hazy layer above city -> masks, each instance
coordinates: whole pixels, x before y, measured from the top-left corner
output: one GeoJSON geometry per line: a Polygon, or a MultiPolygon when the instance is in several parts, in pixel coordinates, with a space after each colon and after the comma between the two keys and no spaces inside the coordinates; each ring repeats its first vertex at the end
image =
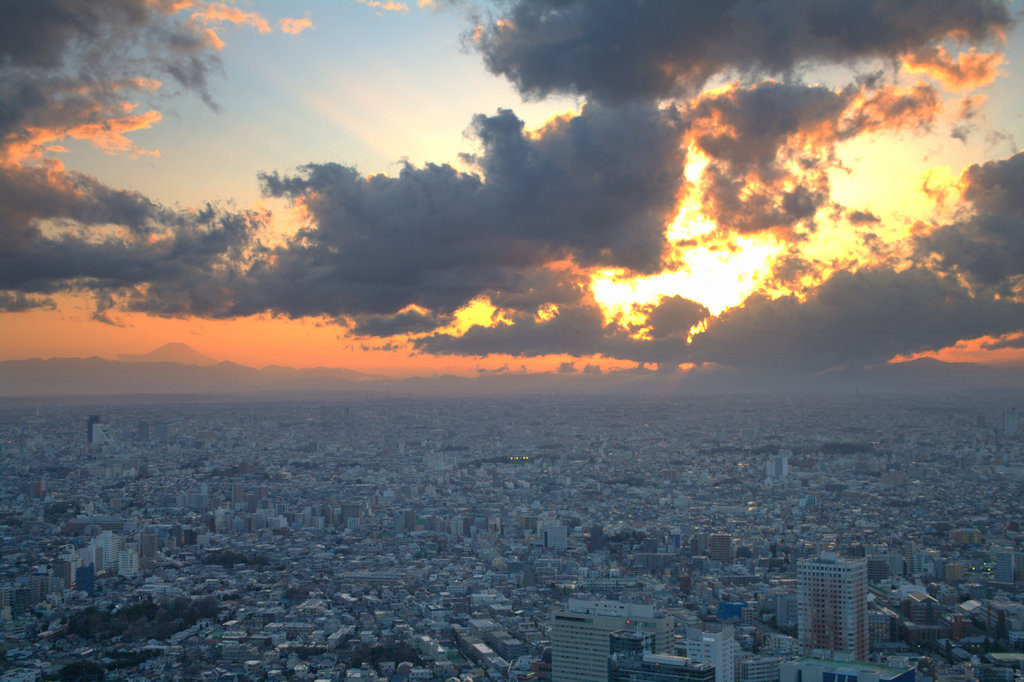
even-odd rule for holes
{"type": "Polygon", "coordinates": [[[480,395],[567,394],[691,395],[733,393],[915,393],[1024,389],[1024,365],[996,366],[925,359],[804,375],[782,369],[742,370],[714,367],[664,371],[642,367],[616,371],[578,371],[574,368],[556,372],[481,371],[474,376],[441,375],[400,378],[387,377],[351,369],[326,367],[301,369],[279,366],[253,368],[231,362],[218,362],[176,342],[142,355],[121,355],[115,361],[98,357],[21,360],[0,362],[0,397],[160,394],[299,396],[329,393],[348,394],[480,395]]]}

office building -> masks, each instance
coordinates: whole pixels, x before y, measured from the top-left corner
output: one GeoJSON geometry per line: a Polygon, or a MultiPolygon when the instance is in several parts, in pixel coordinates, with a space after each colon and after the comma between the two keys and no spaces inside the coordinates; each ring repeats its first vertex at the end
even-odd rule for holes
{"type": "Polygon", "coordinates": [[[686,656],[696,661],[706,663],[714,667],[715,673],[715,682],[735,682],[735,660],[739,650],[732,626],[724,626],[718,631],[705,631],[700,628],[688,628],[686,638],[686,656]]]}
{"type": "Polygon", "coordinates": [[[799,640],[802,653],[838,660],[866,660],[868,651],[866,616],[866,561],[862,559],[848,559],[827,551],[819,557],[804,560],[798,563],[799,640]]]}
{"type": "Polygon", "coordinates": [[[91,446],[100,447],[108,443],[110,437],[107,431],[106,425],[102,423],[101,418],[97,415],[93,414],[88,416],[87,427],[87,443],[91,446]]]}
{"type": "Polygon", "coordinates": [[[787,449],[780,449],[778,454],[768,458],[765,465],[766,471],[766,481],[769,483],[784,481],[788,476],[788,466],[789,460],[792,455],[792,451],[787,449]]]}
{"type": "Polygon", "coordinates": [[[94,430],[96,426],[100,423],[100,417],[97,415],[89,415],[87,423],[87,443],[92,444],[94,441],[94,430]]]}
{"type": "Polygon", "coordinates": [[[123,550],[118,554],[118,572],[120,576],[127,578],[135,577],[139,574],[140,560],[138,552],[133,548],[129,549],[123,550]]]}
{"type": "Polygon", "coordinates": [[[993,577],[995,582],[1007,585],[1011,585],[1014,583],[1017,570],[1017,556],[1011,547],[1010,549],[1001,549],[995,553],[995,569],[993,577]]]}
{"type": "Polygon", "coordinates": [[[799,612],[798,597],[795,592],[786,592],[776,595],[776,625],[781,628],[786,628],[798,626],[798,616],[799,612]]]}
{"type": "Polygon", "coordinates": [[[1016,435],[1018,430],[1018,413],[1016,408],[1010,408],[1003,412],[1003,423],[1005,435],[1012,436],[1016,435]]]}
{"type": "Polygon", "coordinates": [[[93,563],[75,568],[75,589],[81,591],[86,591],[91,597],[95,592],[95,571],[93,563]]]}
{"type": "Polygon", "coordinates": [[[778,656],[752,656],[741,661],[738,667],[738,682],[779,682],[782,658],[778,656]]]}
{"type": "Polygon", "coordinates": [[[552,682],[605,682],[608,678],[608,660],[611,653],[610,636],[615,631],[626,630],[652,634],[653,653],[667,654],[671,652],[674,628],[674,617],[657,613],[653,606],[615,602],[570,599],[566,607],[555,612],[552,616],[551,642],[552,646],[552,682]]]}
{"type": "Polygon", "coordinates": [[[565,551],[567,547],[568,531],[567,527],[560,525],[546,526],[542,531],[543,546],[561,551],[565,551]]]}
{"type": "Polygon", "coordinates": [[[708,539],[708,557],[713,561],[718,561],[724,563],[732,563],[733,559],[732,536],[727,533],[712,533],[708,539]]]}

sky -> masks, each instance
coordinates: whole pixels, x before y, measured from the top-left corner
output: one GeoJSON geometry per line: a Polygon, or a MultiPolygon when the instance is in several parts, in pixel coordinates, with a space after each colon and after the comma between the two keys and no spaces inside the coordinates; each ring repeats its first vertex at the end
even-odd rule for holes
{"type": "Polygon", "coordinates": [[[141,354],[170,342],[185,343],[209,357],[253,366],[344,367],[393,376],[506,372],[776,372],[799,377],[920,358],[1000,364],[1024,362],[1024,4],[1021,0],[722,0],[512,0],[489,2],[108,0],[0,0],[0,360],[141,354]]]}

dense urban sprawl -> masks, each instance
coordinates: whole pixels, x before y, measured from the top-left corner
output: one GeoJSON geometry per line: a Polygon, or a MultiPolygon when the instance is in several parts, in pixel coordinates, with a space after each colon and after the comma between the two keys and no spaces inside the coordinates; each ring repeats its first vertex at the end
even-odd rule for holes
{"type": "Polygon", "coordinates": [[[722,396],[702,398],[411,398],[368,396],[281,401],[126,399],[7,401],[1,408],[3,475],[0,490],[0,602],[2,679],[249,679],[342,680],[551,679],[566,654],[552,615],[618,604],[656,612],[671,628],[659,654],[700,662],[721,682],[776,682],[794,665],[827,652],[809,651],[800,628],[799,565],[812,557],[833,556],[863,564],[868,582],[864,612],[869,668],[914,672],[919,679],[1012,682],[1024,659],[1024,441],[1016,418],[1019,393],[941,396],[722,396]]]}

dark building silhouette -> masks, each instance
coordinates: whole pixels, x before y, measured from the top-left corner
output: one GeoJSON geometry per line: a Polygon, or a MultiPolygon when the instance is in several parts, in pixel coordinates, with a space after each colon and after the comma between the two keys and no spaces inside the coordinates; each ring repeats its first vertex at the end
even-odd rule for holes
{"type": "Polygon", "coordinates": [[[94,430],[96,425],[100,423],[100,419],[99,415],[89,415],[87,425],[87,442],[91,445],[94,441],[94,430]]]}

